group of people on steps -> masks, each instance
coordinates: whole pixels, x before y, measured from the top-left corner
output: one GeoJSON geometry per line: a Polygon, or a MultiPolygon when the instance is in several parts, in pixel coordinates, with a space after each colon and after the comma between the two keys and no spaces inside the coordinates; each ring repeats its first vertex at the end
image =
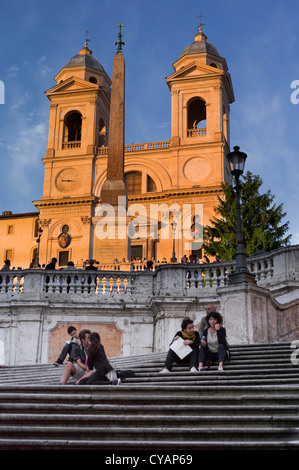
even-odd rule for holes
{"type": "MultiPolygon", "coordinates": [[[[197,332],[195,328],[193,320],[189,318],[184,318],[181,324],[181,330],[176,333],[171,343],[163,368],[159,373],[169,373],[172,371],[173,363],[188,363],[190,372],[195,373],[204,370],[204,366],[210,367],[214,362],[218,362],[218,372],[223,371],[223,365],[226,360],[229,360],[229,347],[226,336],[226,332],[221,314],[217,312],[215,306],[209,304],[206,308],[206,315],[202,318],[197,332]],[[189,347],[187,355],[181,359],[177,353],[171,347],[180,337],[183,341],[183,344],[189,347]]],[[[66,385],[70,378],[74,379],[77,385],[95,385],[107,383],[113,385],[119,385],[121,381],[108,359],[98,333],[85,329],[79,332],[73,325],[67,328],[71,339],[67,341],[58,359],[54,363],[54,365],[62,364],[69,353],[69,359],[63,371],[61,381],[61,385],[66,385]]]]}
{"type": "Polygon", "coordinates": [[[214,305],[208,305],[206,308],[206,314],[201,320],[198,331],[195,329],[193,320],[189,318],[185,318],[182,322],[181,326],[181,330],[176,333],[171,343],[163,368],[159,373],[170,373],[174,362],[179,363],[188,363],[190,372],[194,373],[199,372],[204,370],[204,366],[210,367],[213,363],[218,362],[218,371],[222,373],[224,362],[230,358],[229,346],[227,341],[226,332],[221,314],[217,312],[214,305]],[[172,344],[180,338],[183,340],[183,344],[190,347],[191,351],[185,357],[181,359],[171,347],[172,344]]]}

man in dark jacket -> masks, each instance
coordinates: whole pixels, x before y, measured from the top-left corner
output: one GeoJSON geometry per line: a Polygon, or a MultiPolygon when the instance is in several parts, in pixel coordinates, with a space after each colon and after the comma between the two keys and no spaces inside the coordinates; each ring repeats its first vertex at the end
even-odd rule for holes
{"type": "Polygon", "coordinates": [[[65,385],[70,377],[74,379],[79,380],[86,373],[87,369],[86,361],[87,357],[86,349],[88,346],[88,338],[90,334],[90,330],[82,330],[79,334],[80,345],[74,344],[72,348],[71,355],[74,363],[69,362],[65,367],[62,377],[61,381],[61,385],[65,385]]]}
{"type": "Polygon", "coordinates": [[[48,270],[55,270],[55,267],[57,262],[57,258],[53,257],[50,263],[46,265],[45,269],[48,270]]]}

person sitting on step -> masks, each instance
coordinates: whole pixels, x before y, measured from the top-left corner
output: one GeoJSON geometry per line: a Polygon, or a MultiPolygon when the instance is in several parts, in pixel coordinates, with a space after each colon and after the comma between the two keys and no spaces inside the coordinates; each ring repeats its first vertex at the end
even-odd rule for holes
{"type": "Polygon", "coordinates": [[[201,346],[199,350],[199,371],[202,371],[205,363],[212,363],[218,361],[219,365],[218,367],[218,371],[223,371],[223,364],[225,360],[229,359],[229,348],[226,337],[226,330],[222,325],[222,316],[217,312],[210,312],[207,316],[207,321],[208,327],[203,330],[203,335],[201,339],[201,346]]]}
{"type": "Polygon", "coordinates": [[[184,345],[188,345],[192,350],[189,354],[182,359],[170,348],[168,352],[164,366],[160,373],[167,373],[171,372],[172,368],[173,362],[180,363],[189,363],[190,372],[197,372],[198,358],[198,350],[200,343],[199,333],[194,330],[194,325],[193,320],[189,318],[185,318],[182,322],[181,327],[181,331],[178,331],[173,339],[171,344],[179,338],[182,338],[184,342],[184,345]]]}
{"type": "Polygon", "coordinates": [[[61,352],[57,360],[52,365],[57,366],[62,365],[68,353],[69,355],[69,362],[73,362],[71,354],[72,348],[74,344],[80,344],[79,335],[79,333],[75,326],[69,326],[67,330],[67,331],[71,338],[69,341],[66,341],[66,344],[61,351],[61,352]]]}
{"type": "Polygon", "coordinates": [[[86,359],[87,359],[86,350],[88,346],[88,338],[90,334],[90,330],[85,329],[79,332],[79,336],[80,344],[74,344],[72,348],[71,354],[73,361],[68,363],[65,367],[62,376],[61,381],[61,385],[66,385],[69,378],[71,377],[77,380],[84,376],[87,370],[86,359]]]}
{"type": "Polygon", "coordinates": [[[103,346],[101,343],[100,336],[97,332],[92,332],[89,336],[88,341],[87,356],[88,354],[87,363],[87,367],[88,369],[85,375],[76,382],[77,385],[101,385],[106,383],[112,385],[118,385],[122,382],[117,376],[116,372],[108,360],[103,346]]]}

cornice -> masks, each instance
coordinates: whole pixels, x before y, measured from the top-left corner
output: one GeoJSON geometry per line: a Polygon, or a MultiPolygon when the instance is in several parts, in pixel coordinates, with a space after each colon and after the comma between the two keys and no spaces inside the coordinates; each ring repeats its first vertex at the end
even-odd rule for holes
{"type": "Polygon", "coordinates": [[[41,208],[51,207],[70,206],[82,205],[84,204],[95,205],[99,202],[99,198],[95,196],[85,196],[87,197],[81,196],[83,197],[78,197],[74,198],[74,197],[59,198],[49,200],[45,200],[33,201],[33,204],[40,209],[41,208]]]}
{"type": "Polygon", "coordinates": [[[200,197],[213,194],[216,196],[223,193],[221,186],[213,186],[211,187],[205,187],[201,188],[199,187],[179,189],[172,189],[166,190],[162,192],[156,193],[149,193],[141,195],[135,196],[128,196],[128,200],[130,203],[144,201],[151,202],[159,200],[166,200],[183,198],[188,197],[196,197],[196,196],[200,197]]]}

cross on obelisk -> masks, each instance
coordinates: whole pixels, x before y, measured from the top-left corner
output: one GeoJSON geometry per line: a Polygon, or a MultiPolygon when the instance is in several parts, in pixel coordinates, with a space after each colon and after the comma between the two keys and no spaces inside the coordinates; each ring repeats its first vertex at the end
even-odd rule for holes
{"type": "Polygon", "coordinates": [[[125,26],[120,23],[117,27],[119,27],[118,40],[118,41],[114,44],[118,46],[117,52],[121,51],[122,50],[122,46],[126,43],[122,42],[122,33],[121,28],[125,26]]]}

